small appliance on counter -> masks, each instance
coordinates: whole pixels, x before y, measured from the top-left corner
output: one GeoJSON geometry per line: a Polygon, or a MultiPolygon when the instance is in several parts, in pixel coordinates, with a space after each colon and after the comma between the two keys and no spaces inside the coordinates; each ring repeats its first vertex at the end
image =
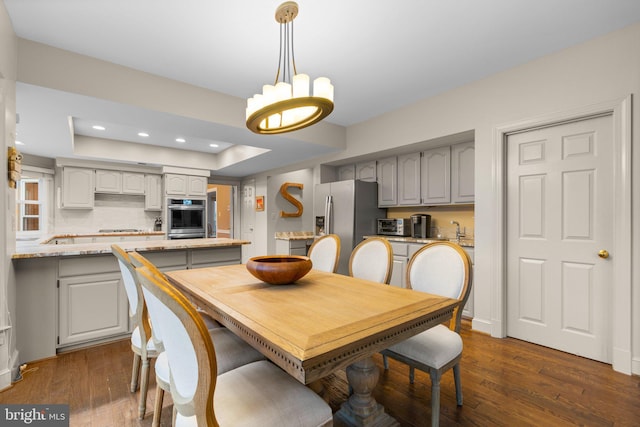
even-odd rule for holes
{"type": "Polygon", "coordinates": [[[154,227],[154,231],[161,231],[162,229],[162,218],[163,217],[159,216],[155,218],[154,227]]]}
{"type": "Polygon", "coordinates": [[[403,236],[411,236],[411,228],[410,226],[411,222],[409,218],[382,218],[377,220],[377,234],[380,235],[403,236]]]}
{"type": "Polygon", "coordinates": [[[431,219],[431,215],[421,214],[415,214],[411,216],[411,236],[415,238],[426,238],[430,237],[431,219]]]}

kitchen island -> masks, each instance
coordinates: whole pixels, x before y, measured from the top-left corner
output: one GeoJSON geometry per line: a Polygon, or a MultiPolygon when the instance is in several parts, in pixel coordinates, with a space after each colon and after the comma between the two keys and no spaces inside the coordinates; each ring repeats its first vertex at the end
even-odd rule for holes
{"type": "Polygon", "coordinates": [[[128,302],[117,261],[111,252],[111,244],[116,243],[126,251],[138,251],[164,271],[236,264],[241,263],[241,247],[250,241],[224,238],[163,240],[147,240],[141,235],[139,240],[119,240],[119,233],[110,233],[113,239],[92,243],[19,245],[17,251],[12,257],[16,283],[16,312],[15,319],[16,343],[21,363],[53,356],[59,352],[125,337],[131,332],[128,302]]]}

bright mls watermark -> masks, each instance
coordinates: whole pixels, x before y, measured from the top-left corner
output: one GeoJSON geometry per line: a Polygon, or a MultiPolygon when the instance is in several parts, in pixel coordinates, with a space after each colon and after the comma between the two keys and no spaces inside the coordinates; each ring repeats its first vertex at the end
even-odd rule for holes
{"type": "Polygon", "coordinates": [[[13,404],[11,405],[0,405],[0,426],[4,427],[21,426],[54,427],[69,427],[69,404],[63,404],[40,405],[20,404],[13,404]]]}

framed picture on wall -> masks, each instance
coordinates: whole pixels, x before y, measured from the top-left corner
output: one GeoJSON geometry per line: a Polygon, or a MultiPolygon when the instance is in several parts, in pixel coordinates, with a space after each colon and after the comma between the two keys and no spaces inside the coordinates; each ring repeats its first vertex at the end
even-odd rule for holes
{"type": "Polygon", "coordinates": [[[256,211],[264,211],[264,196],[256,196],[256,211]]]}

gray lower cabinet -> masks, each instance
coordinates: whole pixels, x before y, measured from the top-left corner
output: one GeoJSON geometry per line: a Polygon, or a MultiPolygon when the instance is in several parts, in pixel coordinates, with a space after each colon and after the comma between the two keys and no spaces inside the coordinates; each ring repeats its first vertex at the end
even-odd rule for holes
{"type": "Polygon", "coordinates": [[[129,332],[129,310],[127,296],[121,281],[121,274],[116,260],[113,255],[60,258],[58,272],[58,334],[57,347],[62,347],[123,334],[129,332]]]}
{"type": "Polygon", "coordinates": [[[276,239],[276,245],[275,249],[277,254],[306,256],[309,248],[313,242],[313,239],[293,239],[289,240],[281,239],[276,239]]]}
{"type": "Polygon", "coordinates": [[[59,331],[58,348],[74,344],[127,333],[129,329],[127,296],[121,283],[120,273],[107,273],[104,274],[80,276],[60,279],[59,298],[59,331]]]}
{"type": "MultiPolygon", "coordinates": [[[[105,341],[128,336],[132,330],[129,318],[129,305],[116,258],[110,253],[95,255],[65,256],[18,259],[13,262],[16,280],[16,343],[21,361],[28,362],[54,356],[57,352],[73,348],[92,345],[105,341]]],[[[234,264],[241,263],[241,245],[208,248],[146,251],[140,253],[163,271],[234,264]]]]}
{"type": "Polygon", "coordinates": [[[390,285],[402,288],[406,288],[406,275],[408,258],[409,244],[405,243],[400,243],[390,242],[393,252],[393,268],[390,281],[390,285]]]}

